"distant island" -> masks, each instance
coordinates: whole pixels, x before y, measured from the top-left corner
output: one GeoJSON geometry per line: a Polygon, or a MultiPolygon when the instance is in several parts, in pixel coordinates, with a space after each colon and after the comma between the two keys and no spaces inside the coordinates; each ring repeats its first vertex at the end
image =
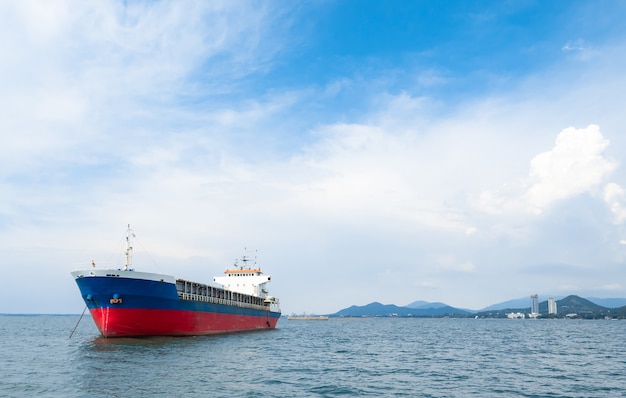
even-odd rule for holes
{"type": "MultiPolygon", "coordinates": [[[[511,318],[510,314],[515,314],[527,316],[531,311],[529,299],[525,299],[528,305],[523,307],[519,304],[523,299],[519,299],[491,306],[479,311],[455,308],[443,303],[433,303],[418,301],[405,306],[400,306],[375,302],[362,306],[355,305],[341,310],[333,314],[328,314],[329,318],[380,317],[403,317],[436,318],[452,317],[459,318],[511,318]],[[505,304],[512,304],[510,307],[505,304]]],[[[626,299],[592,299],[599,302],[621,306],[613,308],[601,305],[575,295],[571,295],[556,301],[557,313],[548,313],[548,301],[539,302],[538,311],[533,317],[549,319],[626,319],[626,299]]]]}

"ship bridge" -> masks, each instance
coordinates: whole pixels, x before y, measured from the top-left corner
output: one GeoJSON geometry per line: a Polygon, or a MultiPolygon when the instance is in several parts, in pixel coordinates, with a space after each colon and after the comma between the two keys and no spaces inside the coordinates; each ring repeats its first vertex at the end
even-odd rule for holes
{"type": "MultiPolygon", "coordinates": [[[[244,265],[239,267],[235,263],[235,267],[224,271],[225,276],[213,278],[215,282],[222,285],[225,290],[241,293],[264,298],[267,297],[268,290],[264,286],[271,280],[271,276],[263,274],[260,268],[249,268],[244,265]]],[[[244,264],[249,260],[244,256],[242,260],[244,264]]]]}
{"type": "Polygon", "coordinates": [[[225,272],[226,275],[221,277],[214,277],[215,282],[222,285],[224,289],[240,293],[261,297],[266,297],[267,291],[265,288],[265,284],[271,280],[271,276],[263,274],[260,269],[227,269],[225,272]]]}

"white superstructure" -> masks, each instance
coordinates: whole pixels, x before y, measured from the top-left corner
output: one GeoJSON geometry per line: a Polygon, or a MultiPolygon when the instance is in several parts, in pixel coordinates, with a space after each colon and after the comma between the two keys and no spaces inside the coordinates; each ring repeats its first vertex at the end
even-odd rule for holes
{"type": "Polygon", "coordinates": [[[264,298],[272,298],[267,296],[268,291],[266,290],[265,285],[271,280],[271,276],[263,274],[260,268],[251,268],[246,266],[246,262],[250,261],[245,255],[242,258],[243,265],[239,266],[235,262],[235,268],[224,270],[225,276],[219,277],[214,277],[214,282],[221,284],[224,289],[236,292],[264,298]]]}

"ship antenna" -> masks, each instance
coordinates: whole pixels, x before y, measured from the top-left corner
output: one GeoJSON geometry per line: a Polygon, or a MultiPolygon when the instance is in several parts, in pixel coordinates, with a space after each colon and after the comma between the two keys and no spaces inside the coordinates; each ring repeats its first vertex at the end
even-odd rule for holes
{"type": "Polygon", "coordinates": [[[126,260],[126,262],[124,268],[127,272],[132,265],[132,253],[133,249],[132,244],[132,240],[135,236],[132,229],[131,230],[130,224],[128,224],[127,235],[126,234],[127,248],[125,252],[126,260]]]}

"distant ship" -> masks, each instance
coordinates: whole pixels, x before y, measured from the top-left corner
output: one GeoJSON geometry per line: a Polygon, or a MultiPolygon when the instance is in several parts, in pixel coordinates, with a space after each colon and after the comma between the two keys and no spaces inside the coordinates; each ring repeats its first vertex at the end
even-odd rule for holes
{"type": "Polygon", "coordinates": [[[225,276],[213,278],[221,287],[198,283],[161,274],[135,271],[131,268],[134,234],[129,225],[126,236],[125,265],[123,269],[96,269],[93,261],[91,269],[72,272],[82,296],[100,333],[105,337],[156,336],[160,335],[175,336],[203,335],[258,330],[274,329],[281,315],[279,299],[269,296],[265,286],[272,278],[262,273],[260,268],[246,266],[250,260],[244,255],[241,259],[242,263],[225,270],[225,276]]]}
{"type": "Polygon", "coordinates": [[[287,317],[287,320],[304,320],[308,321],[315,320],[328,320],[329,318],[328,316],[324,316],[322,315],[318,316],[314,315],[291,315],[287,317]]]}

